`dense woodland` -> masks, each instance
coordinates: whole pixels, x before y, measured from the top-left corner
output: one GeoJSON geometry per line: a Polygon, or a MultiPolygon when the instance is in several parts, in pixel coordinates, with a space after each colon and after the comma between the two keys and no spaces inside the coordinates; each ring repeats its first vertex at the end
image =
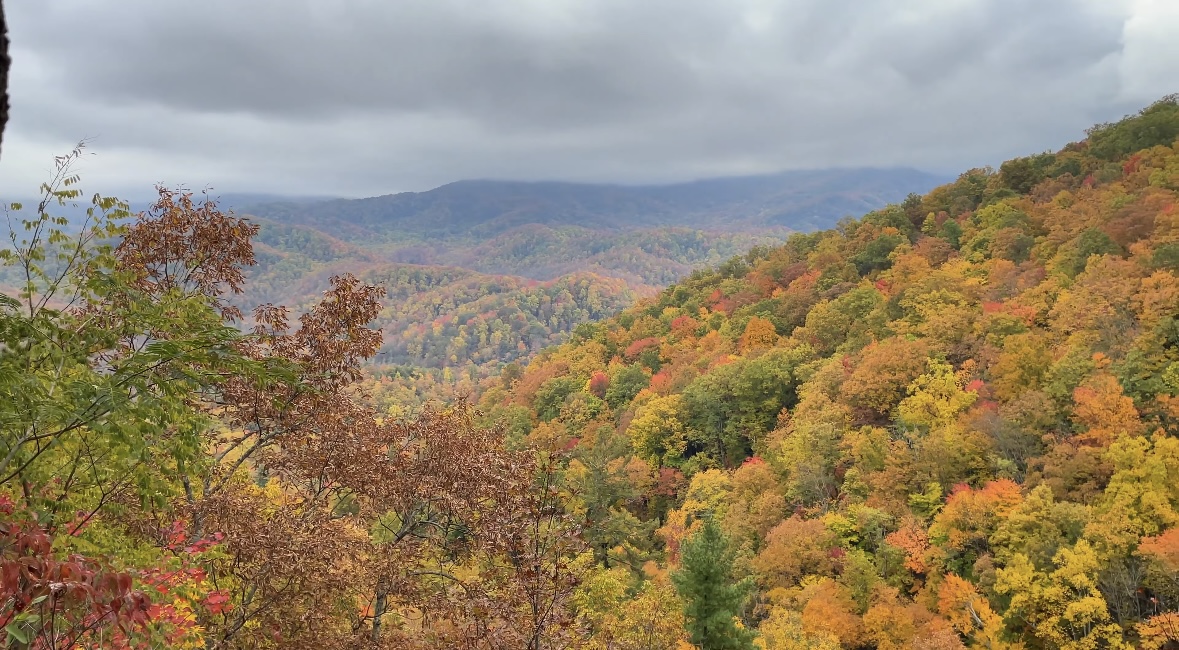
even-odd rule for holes
{"type": "Polygon", "coordinates": [[[407,373],[398,381],[370,372],[385,288],[344,273],[297,317],[265,304],[246,319],[231,300],[255,259],[256,226],[166,188],[154,208],[119,227],[124,205],[95,196],[92,226],[71,240],[52,216],[55,202],[80,199],[67,155],[34,217],[4,257],[27,281],[0,306],[0,622],[12,647],[735,649],[1174,648],[1179,640],[1179,100],[1169,97],[1062,150],[971,171],[928,193],[699,272],[612,318],[575,327],[571,340],[485,380],[466,378],[474,400],[407,408],[403,399],[433,397],[435,378],[407,373]]]}
{"type": "MultiPolygon", "coordinates": [[[[387,297],[373,323],[384,332],[384,344],[373,360],[380,364],[423,366],[433,368],[474,366],[495,369],[502,360],[512,361],[559,342],[577,325],[613,315],[635,300],[636,295],[623,281],[587,273],[575,274],[544,282],[509,276],[489,276],[453,267],[382,265],[363,270],[359,277],[366,282],[387,288],[387,297]]],[[[314,298],[289,305],[301,311],[314,302],[314,298]]]]}
{"type": "Polygon", "coordinates": [[[254,241],[257,263],[246,270],[245,292],[232,301],[246,312],[269,301],[299,310],[315,301],[335,274],[351,273],[390,290],[377,324],[386,334],[386,344],[378,355],[379,364],[412,367],[439,375],[444,367],[465,375],[487,376],[503,365],[565,340],[575,325],[613,315],[639,297],[648,297],[697,269],[713,267],[756,246],[780,245],[791,232],[831,226],[842,215],[863,213],[937,184],[937,176],[904,169],[845,169],[714,179],[676,185],[637,187],[586,184],[461,181],[423,192],[350,200],[253,203],[242,208],[249,220],[261,227],[254,241]]]}
{"type": "Polygon", "coordinates": [[[486,377],[504,363],[526,358],[539,350],[564,341],[575,326],[614,315],[640,297],[648,297],[694,269],[715,264],[751,247],[784,241],[787,231],[758,233],[713,233],[677,228],[621,232],[603,232],[574,227],[555,229],[539,225],[517,228],[486,241],[443,240],[427,243],[414,239],[361,247],[315,230],[248,216],[260,229],[255,241],[257,264],[246,271],[245,291],[232,301],[247,312],[258,305],[274,301],[300,311],[316,301],[333,276],[351,272],[367,282],[382,284],[389,292],[374,324],[385,332],[385,344],[377,355],[377,363],[435,369],[454,368],[486,377]]]}

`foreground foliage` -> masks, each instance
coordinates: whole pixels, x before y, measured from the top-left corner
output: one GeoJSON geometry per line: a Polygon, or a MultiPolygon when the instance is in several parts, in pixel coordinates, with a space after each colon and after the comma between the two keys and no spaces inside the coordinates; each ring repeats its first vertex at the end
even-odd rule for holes
{"type": "Polygon", "coordinates": [[[557,499],[552,459],[528,450],[508,450],[497,431],[475,427],[469,406],[428,409],[400,418],[380,418],[357,387],[362,365],[381,347],[382,334],[366,325],[378,313],[383,290],[343,275],[292,327],[285,309],[266,305],[254,311],[250,333],[234,327],[241,314],[226,298],[240,291],[257,228],[185,193],[161,189],[156,205],[129,222],[125,204],[95,196],[80,234],[68,235],[54,207],[80,198],[70,167],[78,152],[62,158],[39,207],[3,255],[24,280],[16,295],[3,295],[0,310],[0,620],[7,646],[35,648],[94,647],[316,648],[329,647],[551,647],[569,634],[578,534],[557,499]]]}

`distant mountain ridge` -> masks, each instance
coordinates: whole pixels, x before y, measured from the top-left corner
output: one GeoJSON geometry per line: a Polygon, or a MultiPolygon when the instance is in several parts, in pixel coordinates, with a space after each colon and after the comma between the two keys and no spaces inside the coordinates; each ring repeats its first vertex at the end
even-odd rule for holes
{"type": "Polygon", "coordinates": [[[459,181],[424,192],[396,194],[362,199],[245,201],[241,195],[221,196],[221,203],[258,223],[262,228],[255,241],[258,265],[250,270],[245,293],[238,301],[246,310],[264,302],[289,305],[299,312],[326,288],[330,276],[346,272],[385,286],[390,295],[378,320],[386,337],[380,363],[438,368],[474,364],[489,370],[563,340],[579,324],[608,316],[699,269],[714,266],[755,247],[780,245],[791,233],[829,227],[845,216],[858,215],[902,200],[910,193],[924,193],[947,179],[910,169],[843,169],[715,179],[659,186],[593,185],[561,182],[459,181]]]}
{"type": "MultiPolygon", "coordinates": [[[[793,232],[828,228],[843,217],[862,214],[935,187],[947,179],[911,169],[833,169],[699,180],[685,183],[641,186],[483,180],[458,181],[427,191],[354,199],[206,191],[222,209],[236,212],[262,227],[254,241],[257,265],[248,269],[245,293],[234,300],[246,313],[263,303],[286,304],[299,314],[328,287],[330,277],[348,272],[384,286],[390,294],[378,321],[386,337],[378,362],[410,367],[480,366],[484,372],[561,341],[579,324],[614,314],[640,296],[648,296],[701,268],[714,267],[755,247],[778,246],[793,232]]],[[[0,286],[19,286],[12,269],[0,268],[0,286]]],[[[60,210],[69,219],[82,217],[86,203],[60,210]]],[[[131,201],[132,211],[148,208],[149,200],[131,201]]]]}
{"type": "Polygon", "coordinates": [[[844,216],[859,214],[902,200],[908,194],[925,192],[950,178],[907,168],[860,168],[781,172],[777,174],[708,179],[667,185],[628,186],[544,181],[536,182],[481,180],[458,181],[424,192],[410,192],[360,199],[340,199],[317,202],[263,202],[243,207],[245,212],[284,223],[325,229],[340,239],[402,238],[407,235],[488,238],[524,225],[539,224],[551,227],[571,226],[610,231],[669,227],[746,232],[780,228],[803,231],[829,227],[844,216]]]}

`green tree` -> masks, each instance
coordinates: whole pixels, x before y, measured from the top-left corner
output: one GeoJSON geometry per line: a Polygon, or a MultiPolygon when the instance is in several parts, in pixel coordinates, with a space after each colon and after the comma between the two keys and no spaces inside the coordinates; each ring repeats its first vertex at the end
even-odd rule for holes
{"type": "Polygon", "coordinates": [[[734,555],[718,524],[709,516],[698,531],[683,544],[681,568],[672,575],[673,582],[686,604],[685,611],[691,642],[704,650],[740,650],[753,648],[753,634],[740,624],[738,616],[746,601],[752,586],[751,580],[733,581],[734,555]]]}
{"type": "Polygon", "coordinates": [[[1179,135],[1179,95],[1169,95],[1152,104],[1135,115],[1112,124],[1103,124],[1095,126],[1088,131],[1090,152],[1099,158],[1114,160],[1136,151],[1158,145],[1171,145],[1179,135]]]}
{"type": "Polygon", "coordinates": [[[619,369],[610,379],[609,384],[605,392],[605,399],[612,408],[620,408],[628,403],[644,388],[649,384],[650,378],[646,373],[641,365],[636,363],[619,369]]]}
{"type": "Polygon", "coordinates": [[[568,396],[576,392],[582,383],[571,377],[557,377],[544,382],[537,392],[534,406],[540,421],[549,421],[559,416],[561,408],[568,396]]]}
{"type": "Polygon", "coordinates": [[[1059,268],[1071,277],[1078,275],[1085,270],[1089,257],[1094,255],[1115,254],[1119,253],[1119,247],[1108,235],[1096,228],[1089,228],[1081,232],[1072,245],[1072,249],[1063,253],[1059,268]]]}
{"type": "Polygon", "coordinates": [[[688,427],[689,445],[704,453],[714,454],[717,462],[727,466],[744,459],[752,448],[773,426],[779,413],[797,402],[796,383],[793,375],[795,368],[813,354],[807,345],[791,349],[775,348],[758,357],[741,359],[725,365],[693,381],[683,392],[683,422],[688,427]]]}

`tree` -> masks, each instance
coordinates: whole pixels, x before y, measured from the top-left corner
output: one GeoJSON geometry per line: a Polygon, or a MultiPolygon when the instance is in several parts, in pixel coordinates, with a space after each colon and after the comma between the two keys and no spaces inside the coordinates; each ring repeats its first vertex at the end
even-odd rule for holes
{"type": "Polygon", "coordinates": [[[928,345],[923,341],[910,341],[894,337],[880,343],[871,345],[863,351],[852,373],[843,384],[842,396],[851,406],[879,414],[888,413],[905,395],[906,389],[911,382],[927,370],[928,345]]]}
{"type": "Polygon", "coordinates": [[[846,648],[862,647],[866,641],[861,618],[856,612],[858,606],[844,586],[830,579],[823,579],[805,589],[807,601],[801,613],[803,627],[808,633],[818,636],[833,636],[846,648]]]}
{"type": "Polygon", "coordinates": [[[1028,194],[1041,178],[1037,169],[1033,165],[1033,158],[1024,157],[1006,161],[1000,167],[1000,181],[1003,185],[1019,194],[1028,194]]]}
{"type": "Polygon", "coordinates": [[[690,446],[695,445],[724,466],[732,466],[744,460],[753,444],[771,429],[775,419],[783,408],[793,406],[797,400],[795,379],[793,373],[796,367],[810,356],[810,348],[804,346],[794,349],[774,348],[755,358],[744,358],[721,366],[712,372],[693,381],[683,390],[683,422],[687,427],[690,446]]]}
{"type": "Polygon", "coordinates": [[[1106,601],[1098,589],[1099,561],[1092,547],[1084,539],[1071,548],[1062,548],[1052,560],[1056,568],[1048,573],[1037,571],[1026,556],[1017,553],[1005,568],[998,570],[994,591],[1011,599],[1006,618],[1017,623],[1050,646],[1068,650],[1087,650],[1091,648],[1125,649],[1129,647],[1123,639],[1121,627],[1111,618],[1106,601]]]}
{"type": "Polygon", "coordinates": [[[1153,616],[1137,626],[1145,647],[1152,649],[1166,647],[1167,643],[1179,643],[1179,580],[1179,528],[1173,528],[1160,535],[1144,538],[1139,546],[1137,554],[1145,560],[1147,565],[1146,584],[1152,592],[1153,616]]]}
{"type": "Polygon", "coordinates": [[[781,608],[773,608],[768,618],[759,625],[760,638],[754,643],[763,650],[839,650],[840,646],[839,639],[832,634],[824,632],[814,633],[807,631],[799,613],[781,608]]]}
{"type": "Polygon", "coordinates": [[[1073,544],[1079,539],[1089,518],[1089,509],[1081,504],[1056,500],[1050,488],[1042,484],[1032,489],[1019,504],[1007,512],[990,538],[990,543],[999,564],[1006,564],[1016,554],[1024,554],[1039,570],[1051,566],[1052,559],[1060,549],[1073,544]]]}
{"type": "Polygon", "coordinates": [[[605,372],[599,371],[595,371],[587,382],[586,391],[595,396],[601,399],[605,398],[610,382],[609,376],[605,372]]]}
{"type": "Polygon", "coordinates": [[[0,623],[6,648],[70,648],[79,646],[92,647],[105,638],[107,647],[128,648],[130,639],[147,628],[152,602],[142,591],[134,588],[131,574],[112,571],[92,559],[76,554],[64,559],[57,559],[51,549],[52,536],[28,511],[19,511],[8,497],[0,495],[0,603],[0,623]]]}
{"type": "Polygon", "coordinates": [[[590,631],[586,650],[678,650],[685,641],[684,616],[679,598],[665,576],[659,581],[645,581],[636,589],[631,587],[631,573],[623,568],[604,569],[597,568],[590,571],[574,597],[582,619],[588,626],[590,631]]]}
{"type": "Polygon", "coordinates": [[[996,529],[1022,501],[1020,487],[1010,480],[1003,479],[987,483],[983,488],[975,490],[966,485],[957,486],[930,526],[929,535],[933,542],[944,549],[965,556],[962,561],[968,560],[972,562],[979,555],[989,550],[989,539],[996,529]]]}
{"type": "Polygon", "coordinates": [[[896,588],[881,586],[873,590],[871,605],[864,614],[863,621],[866,635],[872,640],[872,645],[878,650],[899,650],[912,648],[918,632],[918,616],[929,616],[920,606],[907,604],[900,598],[896,588]]]}
{"type": "Polygon", "coordinates": [[[815,519],[806,520],[794,514],[768,532],[762,551],[752,562],[769,587],[793,587],[806,575],[829,575],[833,573],[837,562],[831,550],[838,547],[838,539],[829,531],[821,520],[815,519]]]}
{"type": "Polygon", "coordinates": [[[653,521],[640,521],[630,509],[640,502],[640,486],[651,482],[651,467],[641,460],[625,455],[626,437],[615,433],[608,427],[602,427],[596,432],[592,446],[579,446],[568,466],[564,477],[565,485],[571,494],[566,507],[581,522],[586,544],[593,550],[595,561],[606,566],[611,566],[614,556],[622,555],[621,562],[633,565],[641,561],[650,547],[651,534],[657,523],[653,521]]]}
{"type": "Polygon", "coordinates": [[[1179,96],[1168,95],[1140,111],[1137,115],[1130,116],[1116,123],[1098,125],[1089,129],[1087,133],[1093,155],[1108,160],[1115,160],[1141,149],[1145,149],[1154,145],[1171,145],[1179,134],[1179,96]]]}
{"type": "Polygon", "coordinates": [[[644,388],[650,383],[650,377],[641,365],[636,363],[631,365],[623,366],[616,370],[612,376],[608,377],[609,381],[604,393],[605,400],[611,407],[617,409],[626,405],[644,388]]]}
{"type": "Polygon", "coordinates": [[[1001,617],[993,611],[988,601],[980,595],[974,585],[952,573],[946,575],[944,580],[938,591],[938,611],[948,619],[953,628],[969,638],[973,636],[976,646],[996,650],[1007,650],[1013,646],[1002,641],[1003,622],[1001,617]]]}
{"type": "Polygon", "coordinates": [[[1023,333],[1006,337],[1003,346],[1003,350],[996,362],[990,369],[994,394],[1000,399],[1007,401],[1013,400],[1026,390],[1039,389],[1053,361],[1051,352],[1043,338],[1032,333],[1023,333]]]}
{"type": "Polygon", "coordinates": [[[16,295],[0,294],[0,508],[16,503],[35,523],[0,530],[0,619],[16,640],[49,637],[54,648],[102,632],[101,646],[205,647],[403,647],[405,638],[436,646],[549,648],[571,634],[569,600],[578,578],[571,561],[583,547],[551,463],[532,450],[508,450],[501,430],[479,428],[468,405],[425,409],[411,417],[383,417],[357,388],[365,364],[381,346],[382,335],[368,324],[380,310],[382,290],[348,275],[330,278],[330,288],[290,326],[285,309],[266,304],[254,311],[252,332],[235,326],[241,314],[228,297],[240,290],[257,228],[185,193],[160,188],[158,201],[127,227],[112,222],[127,215],[125,204],[96,196],[75,235],[49,211],[80,196],[69,168],[78,152],[62,158],[34,215],[2,255],[4,277],[18,277],[16,295]]]}
{"type": "Polygon", "coordinates": [[[685,542],[681,551],[682,559],[681,568],[672,575],[673,582],[685,603],[685,612],[691,642],[704,650],[743,650],[752,648],[753,634],[740,623],[739,615],[748,597],[752,584],[747,580],[735,582],[733,578],[734,558],[727,539],[710,515],[704,521],[699,531],[685,542]]]}
{"type": "Polygon", "coordinates": [[[680,420],[681,398],[677,395],[663,397],[655,397],[640,407],[626,430],[635,454],[656,468],[665,465],[678,465],[687,445],[683,424],[680,420]]]}
{"type": "MultiPolygon", "coordinates": [[[[80,148],[58,159],[55,171],[21,236],[12,233],[12,247],[0,253],[1,269],[16,269],[20,281],[14,295],[0,295],[0,392],[0,499],[15,498],[36,521],[21,532],[11,527],[19,562],[49,582],[49,592],[37,595],[38,581],[18,580],[13,602],[36,606],[40,613],[25,608],[12,629],[28,634],[34,621],[57,637],[48,647],[64,647],[80,638],[67,628],[80,626],[82,636],[124,621],[165,623],[183,607],[188,626],[199,616],[222,614],[232,607],[221,588],[205,584],[203,568],[191,566],[218,534],[181,522],[182,482],[211,468],[206,452],[220,432],[202,405],[219,401],[234,380],[276,384],[290,378],[284,367],[250,355],[250,338],[231,324],[238,312],[221,297],[240,288],[242,266],[253,261],[248,239],[255,229],[206,205],[196,209],[189,194],[177,195],[161,189],[160,211],[151,211],[129,228],[118,222],[128,216],[126,204],[96,195],[70,233],[65,219],[50,212],[81,197],[70,165],[80,156],[80,148]],[[169,602],[163,597],[182,585],[208,597],[169,602]],[[118,235],[123,241],[116,249],[108,243],[118,235]]],[[[118,638],[106,638],[115,648],[135,642],[136,630],[122,626],[118,638]]]]}
{"type": "Polygon", "coordinates": [[[731,480],[732,489],[728,497],[728,507],[722,519],[724,528],[738,552],[745,550],[757,551],[768,532],[780,521],[787,511],[787,506],[776,471],[770,464],[757,456],[749,459],[733,472],[731,480]]]}
{"type": "Polygon", "coordinates": [[[905,425],[928,428],[951,425],[960,413],[972,405],[977,399],[977,393],[964,390],[966,382],[948,363],[935,359],[928,362],[929,371],[915,379],[908,388],[909,395],[897,405],[897,421],[905,425]]]}
{"type": "Polygon", "coordinates": [[[1125,395],[1122,387],[1116,378],[1106,373],[1102,373],[1094,376],[1074,389],[1073,396],[1075,404],[1074,419],[1079,429],[1083,430],[1082,439],[1102,447],[1109,445],[1121,435],[1140,435],[1144,428],[1132,398],[1125,395]]]}
{"type": "Polygon", "coordinates": [[[767,319],[755,316],[749,321],[739,340],[739,350],[743,353],[748,353],[772,347],[776,344],[779,338],[773,323],[767,319]]]}

